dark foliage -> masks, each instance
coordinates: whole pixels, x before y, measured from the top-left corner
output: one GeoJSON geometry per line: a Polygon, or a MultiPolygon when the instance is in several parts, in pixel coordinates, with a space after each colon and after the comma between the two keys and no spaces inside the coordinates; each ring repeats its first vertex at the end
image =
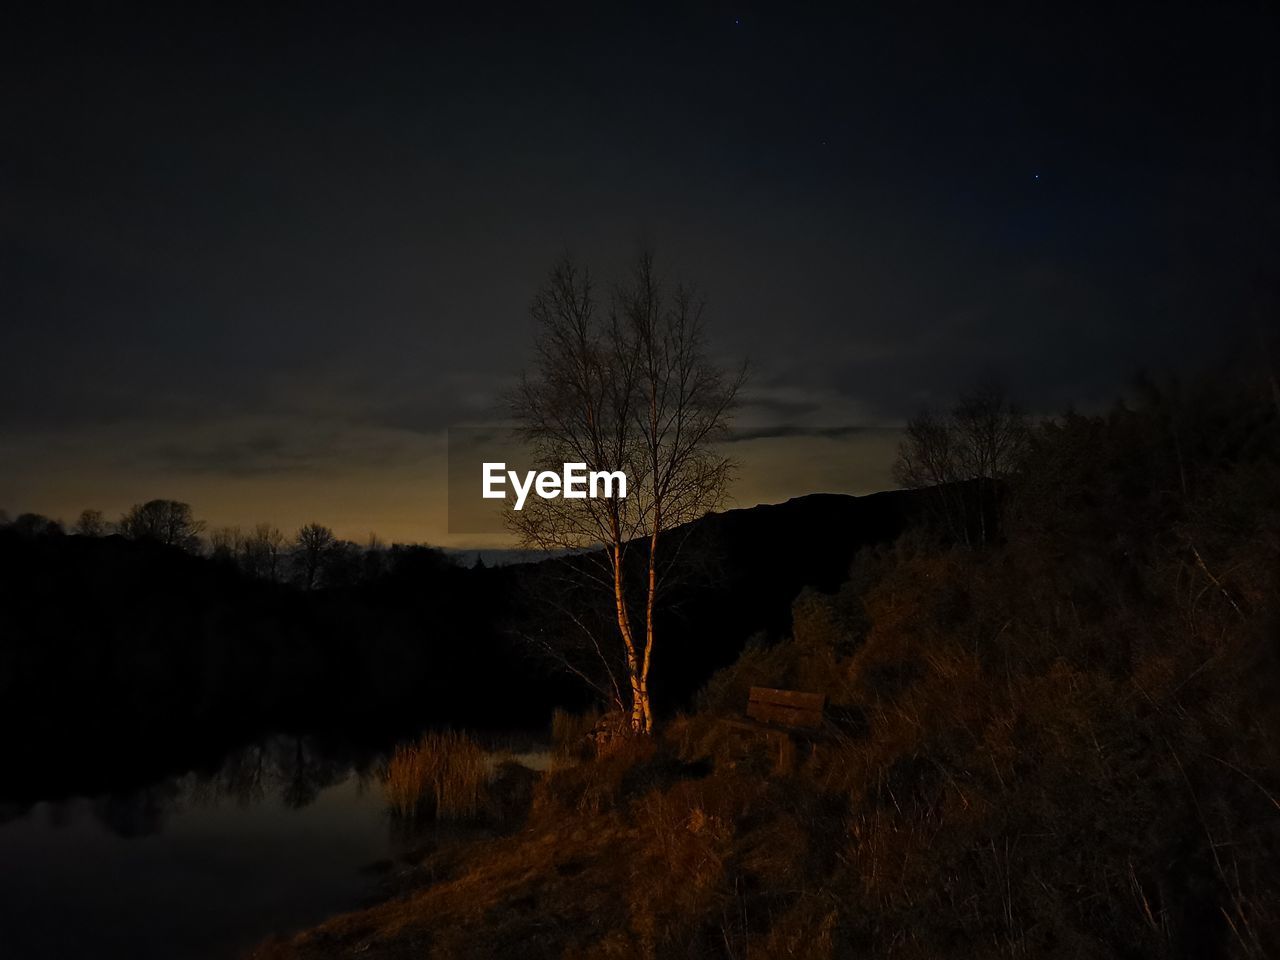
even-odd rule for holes
{"type": "Polygon", "coordinates": [[[538,678],[538,668],[509,639],[504,627],[510,571],[460,569],[434,550],[407,548],[390,553],[390,569],[382,576],[345,587],[308,592],[247,576],[235,567],[148,540],[51,535],[31,536],[3,529],[0,536],[0,714],[6,757],[5,793],[11,797],[118,784],[187,766],[238,742],[277,730],[387,737],[434,721],[498,726],[545,718],[554,703],[574,697],[552,678],[538,678]]]}
{"type": "MultiPolygon", "coordinates": [[[[9,797],[136,782],[217,755],[231,745],[277,731],[392,739],[436,721],[482,728],[544,725],[554,706],[584,705],[591,691],[532,652],[522,638],[534,630],[562,629],[542,601],[555,591],[554,562],[490,568],[458,566],[438,549],[399,546],[371,551],[329,549],[319,590],[255,575],[229,557],[205,558],[149,538],[65,536],[57,525],[32,520],[0,529],[0,722],[8,742],[9,797]]],[[[762,631],[779,638],[790,630],[790,602],[806,583],[835,587],[859,545],[890,539],[903,528],[911,494],[884,494],[866,498],[820,496],[706,517],[688,534],[686,549],[711,561],[678,591],[662,625],[672,642],[654,669],[655,702],[668,711],[686,702],[714,670],[734,660],[749,635],[762,631]]]]}

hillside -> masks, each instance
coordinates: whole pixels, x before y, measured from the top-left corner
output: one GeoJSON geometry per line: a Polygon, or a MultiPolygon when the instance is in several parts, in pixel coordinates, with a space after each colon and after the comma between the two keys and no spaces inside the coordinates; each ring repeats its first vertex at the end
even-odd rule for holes
{"type": "MultiPolygon", "coordinates": [[[[1003,508],[1000,541],[967,549],[918,527],[885,546],[860,552],[839,589],[801,593],[786,640],[752,644],[705,686],[692,710],[666,720],[656,737],[567,738],[550,771],[536,776],[521,813],[484,842],[415,852],[396,865],[381,902],[257,948],[258,960],[553,958],[976,958],[1263,959],[1280,950],[1280,607],[1280,415],[1260,395],[1205,393],[1174,409],[1161,404],[1044,424],[1003,508]],[[823,693],[827,720],[817,735],[796,736],[796,763],[781,766],[776,744],[721,721],[740,717],[753,684],[823,693]]],[[[759,537],[756,516],[787,523],[859,505],[820,499],[744,515],[738,534],[759,537]]],[[[508,778],[489,787],[505,801],[508,778]]]]}

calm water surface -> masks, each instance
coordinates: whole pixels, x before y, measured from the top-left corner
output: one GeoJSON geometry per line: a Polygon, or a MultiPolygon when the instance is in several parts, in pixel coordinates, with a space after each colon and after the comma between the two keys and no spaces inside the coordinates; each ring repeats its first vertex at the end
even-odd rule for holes
{"type": "MultiPolygon", "coordinates": [[[[231,958],[273,932],[288,932],[360,905],[376,895],[390,865],[415,848],[457,836],[444,826],[408,832],[387,814],[376,775],[376,758],[340,761],[323,758],[305,741],[279,738],[239,752],[213,774],[187,776],[123,795],[39,804],[0,823],[0,957],[10,960],[54,958],[231,958]]],[[[539,755],[526,757],[535,766],[539,755]]]]}

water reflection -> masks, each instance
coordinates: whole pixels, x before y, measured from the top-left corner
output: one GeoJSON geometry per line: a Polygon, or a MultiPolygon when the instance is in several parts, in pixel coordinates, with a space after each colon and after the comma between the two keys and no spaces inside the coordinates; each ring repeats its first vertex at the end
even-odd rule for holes
{"type": "MultiPolygon", "coordinates": [[[[170,782],[123,794],[116,794],[94,800],[91,805],[94,817],[107,829],[118,837],[127,838],[143,837],[159,832],[168,814],[176,808],[180,792],[179,784],[170,782]]],[[[51,811],[51,823],[64,826],[72,820],[69,804],[56,804],[51,811]]]]}
{"type": "Polygon", "coordinates": [[[182,784],[183,798],[188,803],[214,804],[230,800],[243,807],[258,804],[273,796],[289,809],[302,809],[314,802],[321,791],[352,775],[362,782],[371,777],[376,758],[356,758],[336,756],[324,752],[306,737],[277,738],[253,745],[233,754],[212,775],[189,774],[182,784]]]}
{"type": "Polygon", "coordinates": [[[413,853],[475,830],[440,824],[407,825],[388,816],[378,779],[382,755],[325,747],[306,738],[277,737],[234,752],[214,768],[103,797],[39,803],[24,810],[9,807],[0,823],[0,954],[17,957],[228,957],[274,932],[291,930],[358,906],[380,892],[388,868],[413,853]]]}
{"type": "MultiPolygon", "coordinates": [[[[91,815],[107,830],[120,838],[135,838],[160,833],[169,816],[196,808],[232,803],[242,810],[274,801],[288,809],[300,810],[315,802],[321,791],[352,777],[362,792],[376,777],[377,756],[354,757],[332,754],[305,737],[278,737],[247,746],[229,755],[219,767],[93,799],[90,803],[91,815]]],[[[57,827],[69,824],[82,800],[78,799],[41,804],[50,825],[57,827]]],[[[15,810],[8,820],[22,814],[15,810]]]]}

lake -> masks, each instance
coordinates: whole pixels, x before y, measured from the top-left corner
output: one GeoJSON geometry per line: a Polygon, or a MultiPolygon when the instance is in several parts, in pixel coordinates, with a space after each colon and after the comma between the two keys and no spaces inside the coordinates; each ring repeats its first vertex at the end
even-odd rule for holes
{"type": "MultiPolygon", "coordinates": [[[[193,773],[135,790],[103,797],[38,803],[0,822],[0,955],[9,960],[82,957],[185,958],[231,958],[272,933],[292,931],[366,903],[409,851],[477,831],[431,824],[409,829],[388,814],[376,773],[379,757],[334,757],[304,739],[275,738],[234,753],[213,773],[193,773]]],[[[516,758],[539,767],[545,755],[526,745],[516,758]]]]}

